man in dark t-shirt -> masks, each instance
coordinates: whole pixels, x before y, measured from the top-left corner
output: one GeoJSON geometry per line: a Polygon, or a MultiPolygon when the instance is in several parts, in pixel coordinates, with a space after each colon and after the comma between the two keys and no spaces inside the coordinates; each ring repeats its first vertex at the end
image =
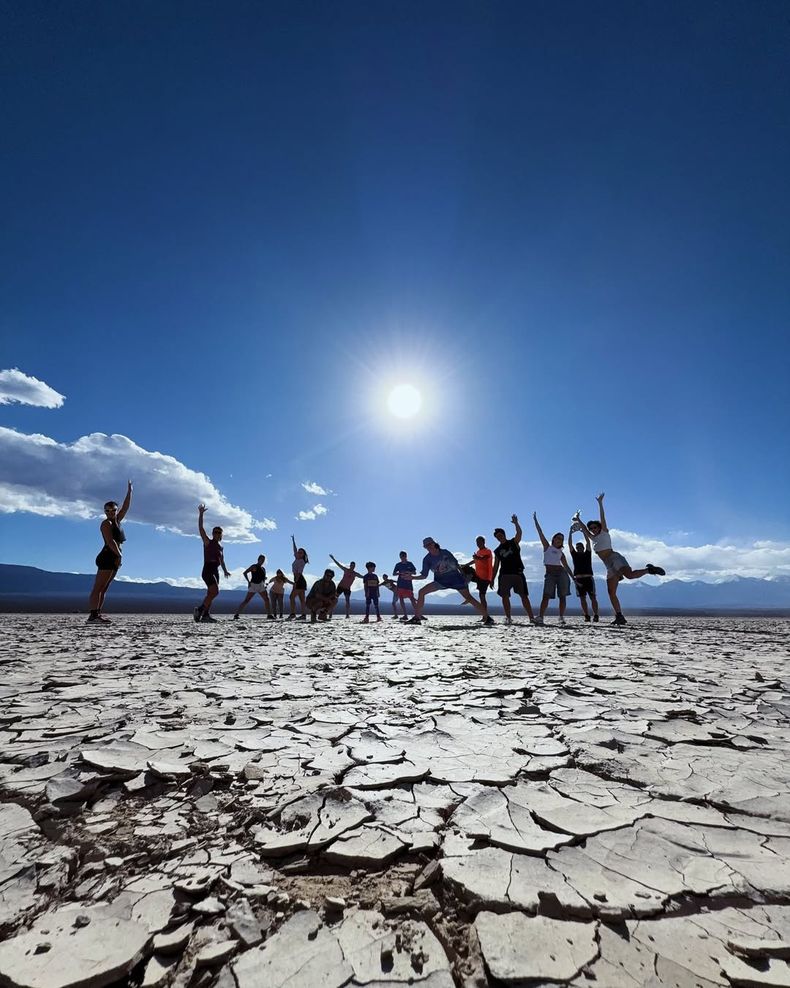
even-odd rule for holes
{"type": "Polygon", "coordinates": [[[569,531],[568,540],[573,566],[576,589],[584,616],[585,623],[591,620],[586,597],[589,595],[593,612],[592,621],[597,623],[599,619],[599,611],[592,565],[592,549],[590,541],[585,532],[585,544],[578,542],[574,545],[572,539],[576,529],[573,525],[569,531]]]}
{"type": "Polygon", "coordinates": [[[493,533],[499,544],[494,551],[494,562],[492,578],[492,584],[497,586],[497,592],[502,599],[506,625],[512,624],[510,597],[511,591],[519,596],[531,623],[534,623],[534,616],[529,597],[528,585],[524,573],[524,566],[521,558],[520,543],[523,533],[518,520],[517,515],[513,514],[511,520],[515,527],[515,537],[508,540],[504,528],[496,528],[493,533]],[[500,579],[497,585],[497,573],[500,579]]]}

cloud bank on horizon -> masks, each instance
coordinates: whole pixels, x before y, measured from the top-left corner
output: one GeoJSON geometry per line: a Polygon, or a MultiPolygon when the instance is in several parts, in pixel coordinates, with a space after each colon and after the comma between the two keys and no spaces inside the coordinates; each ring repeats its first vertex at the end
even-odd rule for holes
{"type": "Polygon", "coordinates": [[[127,477],[136,484],[132,521],[147,524],[182,535],[196,535],[197,503],[205,503],[212,523],[222,525],[227,540],[233,542],[257,542],[256,530],[274,530],[277,526],[271,518],[256,519],[250,512],[230,503],[205,474],[191,469],[172,456],[144,449],[126,436],[95,433],[81,437],[72,443],[62,443],[41,434],[27,434],[0,426],[0,513],[26,512],[46,516],[95,518],[101,505],[109,498],[122,499],[127,477]]]}
{"type": "Polygon", "coordinates": [[[0,405],[16,403],[52,409],[61,407],[65,400],[65,396],[56,391],[44,382],[21,371],[17,368],[0,370],[0,405]]]}

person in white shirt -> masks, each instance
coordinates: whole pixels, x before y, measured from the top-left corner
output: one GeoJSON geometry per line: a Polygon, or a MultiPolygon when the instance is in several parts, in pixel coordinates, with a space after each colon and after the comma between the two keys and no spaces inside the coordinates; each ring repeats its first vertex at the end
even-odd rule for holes
{"type": "Polygon", "coordinates": [[[546,538],[539,523],[536,513],[533,513],[533,520],[544,551],[544,560],[545,572],[543,594],[539,614],[536,623],[543,624],[544,615],[549,605],[550,600],[554,599],[555,595],[559,597],[559,623],[563,626],[567,598],[570,594],[570,586],[573,575],[563,551],[564,537],[562,533],[555,533],[550,542],[546,538]]]}
{"type": "Polygon", "coordinates": [[[638,579],[646,575],[665,576],[665,569],[648,563],[644,568],[634,570],[623,555],[613,550],[611,536],[608,528],[603,505],[605,495],[603,492],[595,496],[599,506],[600,521],[590,520],[586,525],[582,522],[578,510],[572,520],[579,523],[582,531],[591,541],[594,550],[606,567],[608,594],[615,612],[615,619],[612,623],[619,626],[627,623],[622,611],[617,592],[618,584],[624,579],[638,579]]]}

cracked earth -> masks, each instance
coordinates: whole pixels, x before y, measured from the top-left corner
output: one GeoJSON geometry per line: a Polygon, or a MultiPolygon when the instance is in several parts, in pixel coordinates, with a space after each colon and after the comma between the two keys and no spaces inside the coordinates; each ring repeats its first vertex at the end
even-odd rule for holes
{"type": "Polygon", "coordinates": [[[268,623],[258,618],[206,627],[175,616],[119,616],[110,627],[89,628],[73,616],[6,616],[0,656],[0,985],[30,988],[95,988],[114,983],[185,988],[348,988],[570,985],[574,988],[689,988],[790,986],[790,638],[787,621],[764,619],[635,619],[625,630],[601,626],[479,628],[468,618],[435,618],[420,628],[335,621],[319,626],[268,623]]]}

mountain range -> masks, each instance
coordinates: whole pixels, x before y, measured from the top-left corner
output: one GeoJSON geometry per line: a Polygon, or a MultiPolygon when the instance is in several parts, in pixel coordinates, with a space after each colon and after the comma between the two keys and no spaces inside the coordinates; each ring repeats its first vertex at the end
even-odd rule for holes
{"type": "MultiPolygon", "coordinates": [[[[669,580],[657,585],[641,583],[624,583],[620,592],[624,609],[634,611],[675,612],[698,611],[757,612],[764,611],[790,614],[790,576],[780,576],[773,579],[740,577],[719,583],[696,581],[669,580]]],[[[68,612],[84,610],[94,579],[94,575],[50,572],[33,567],[0,563],[0,612],[68,612]]],[[[131,612],[188,612],[203,596],[203,590],[177,587],[165,582],[149,583],[117,580],[108,594],[108,610],[131,612]]],[[[244,596],[243,590],[223,590],[215,607],[220,612],[233,611],[244,596]]],[[[465,613],[469,611],[451,601],[435,599],[428,611],[465,613]]],[[[605,584],[599,579],[597,583],[602,610],[609,611],[605,584]]],[[[382,614],[390,611],[390,595],[386,590],[382,595],[382,614]]],[[[533,606],[539,602],[540,587],[533,580],[532,587],[533,606]]],[[[249,604],[250,614],[262,610],[259,600],[249,604]]],[[[355,612],[362,606],[360,593],[354,601],[355,612]]],[[[575,596],[569,603],[569,612],[578,608],[575,596]]]]}

